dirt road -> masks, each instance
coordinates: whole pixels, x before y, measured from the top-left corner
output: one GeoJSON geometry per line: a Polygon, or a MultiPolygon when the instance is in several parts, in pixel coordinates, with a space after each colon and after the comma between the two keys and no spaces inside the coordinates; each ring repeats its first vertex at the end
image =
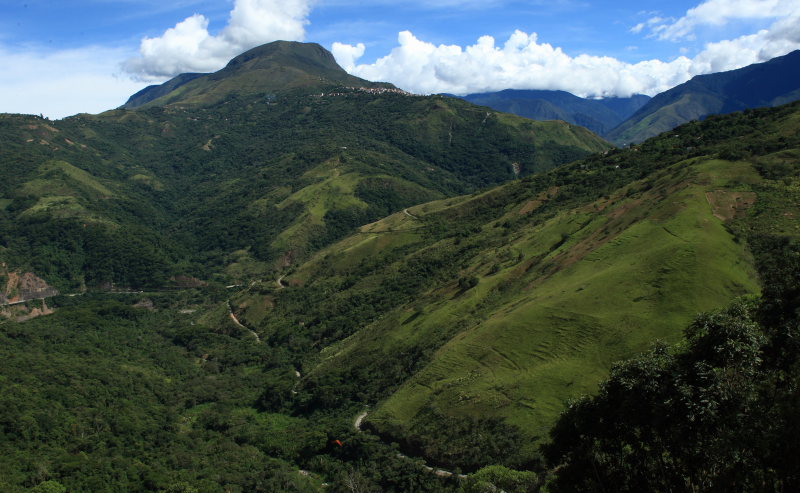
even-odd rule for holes
{"type": "Polygon", "coordinates": [[[236,325],[240,328],[250,333],[255,339],[257,343],[261,342],[259,335],[254,331],[240,322],[233,312],[230,302],[228,302],[229,315],[231,319],[234,323],[236,325]]]}

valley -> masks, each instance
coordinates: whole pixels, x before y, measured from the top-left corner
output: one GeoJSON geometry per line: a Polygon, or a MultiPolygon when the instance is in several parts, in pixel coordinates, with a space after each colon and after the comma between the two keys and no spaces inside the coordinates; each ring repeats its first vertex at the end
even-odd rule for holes
{"type": "MultiPolygon", "coordinates": [[[[0,390],[0,491],[85,491],[227,492],[232,491],[602,491],[613,482],[620,491],[644,491],[651,480],[663,491],[686,487],[719,492],[734,481],[752,491],[790,491],[798,482],[794,441],[799,352],[796,346],[800,224],[800,101],[677,123],[621,149],[572,122],[531,120],[443,95],[422,96],[348,75],[319,44],[276,42],[245,52],[214,74],[185,74],[137,93],[120,109],[52,121],[30,115],[0,115],[0,288],[0,390]],[[770,436],[780,453],[772,453],[759,436],[770,436]]],[[[658,100],[610,102],[633,114],[658,100]]],[[[599,117],[610,112],[558,95],[599,117]]]]}

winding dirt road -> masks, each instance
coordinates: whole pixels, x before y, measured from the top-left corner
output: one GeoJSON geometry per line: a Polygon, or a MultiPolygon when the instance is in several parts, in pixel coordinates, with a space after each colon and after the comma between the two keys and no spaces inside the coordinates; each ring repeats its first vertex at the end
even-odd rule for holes
{"type": "Polygon", "coordinates": [[[232,307],[230,301],[228,301],[229,316],[234,323],[236,325],[240,328],[250,333],[255,339],[257,343],[261,343],[261,340],[258,334],[254,331],[240,322],[233,312],[232,307]]]}
{"type": "Polygon", "coordinates": [[[406,207],[403,211],[406,215],[414,219],[419,219],[418,217],[410,213],[406,207]]]}
{"type": "MultiPolygon", "coordinates": [[[[451,471],[432,467],[426,464],[422,466],[425,470],[434,474],[440,477],[451,477],[455,476],[462,480],[468,477],[463,474],[457,474],[451,471]]],[[[364,432],[361,428],[363,420],[367,417],[369,411],[364,411],[355,418],[354,425],[355,430],[359,432],[364,432]]],[[[409,458],[411,457],[401,453],[396,454],[400,458],[409,458]]]]}
{"type": "Polygon", "coordinates": [[[361,432],[361,425],[364,419],[368,414],[367,410],[363,412],[363,413],[357,416],[354,422],[354,427],[356,431],[361,432]]]}

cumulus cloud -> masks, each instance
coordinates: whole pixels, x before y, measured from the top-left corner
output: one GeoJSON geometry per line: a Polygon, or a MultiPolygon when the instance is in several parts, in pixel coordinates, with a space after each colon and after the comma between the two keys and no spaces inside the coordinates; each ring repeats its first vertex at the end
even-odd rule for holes
{"type": "Polygon", "coordinates": [[[213,35],[208,31],[209,20],[201,14],[194,14],[165,31],[160,37],[142,39],[138,56],[127,60],[124,64],[124,69],[138,80],[159,80],[187,72],[211,72],[222,68],[230,59],[246,50],[265,43],[278,40],[302,41],[305,36],[305,29],[313,0],[236,0],[227,24],[219,34],[213,35]]]}
{"type": "Polygon", "coordinates": [[[800,0],[707,0],[696,7],[689,9],[682,18],[669,20],[656,17],[650,19],[645,23],[639,24],[632,29],[640,31],[645,27],[650,27],[652,34],[663,40],[677,41],[683,39],[692,39],[695,29],[701,26],[722,26],[732,21],[741,20],[775,19],[796,18],[800,12],[800,0]]]}
{"type": "Polygon", "coordinates": [[[109,68],[117,65],[119,61],[131,55],[131,51],[98,47],[86,47],[79,49],[59,51],[9,50],[0,46],[0,66],[14,68],[0,72],[0,111],[12,113],[43,114],[51,118],[60,118],[83,112],[96,113],[123,105],[130,95],[143,88],[144,83],[132,81],[128,77],[111,73],[109,68]]]}
{"type": "Polygon", "coordinates": [[[332,46],[332,53],[337,61],[347,72],[355,69],[356,61],[364,55],[365,51],[365,46],[362,42],[354,46],[337,42],[334,42],[332,46]]]}
{"type": "MultiPolygon", "coordinates": [[[[629,96],[636,93],[654,95],[686,81],[696,75],[733,69],[770,59],[800,48],[800,19],[795,11],[774,22],[771,27],[752,34],[708,44],[694,57],[680,56],[668,62],[655,59],[632,64],[610,57],[585,55],[570,56],[560,48],[539,41],[536,33],[514,32],[502,46],[498,46],[492,36],[483,36],[473,45],[463,48],[456,45],[435,45],[419,39],[407,30],[398,35],[398,46],[387,55],[370,64],[356,64],[358,58],[364,54],[363,45],[354,46],[335,43],[334,55],[350,73],[371,80],[389,81],[404,89],[419,93],[436,93],[445,92],[459,94],[494,91],[510,88],[564,90],[583,97],[629,96]]],[[[711,19],[705,8],[692,15],[697,19],[711,19]]],[[[778,6],[781,0],[775,0],[772,12],[786,12],[785,7],[778,6]]],[[[717,18],[728,18],[734,14],[722,13],[717,18]]],[[[641,28],[635,27],[638,32],[649,26],[645,23],[641,28]]],[[[697,8],[717,1],[710,0],[697,8]]]]}
{"type": "MultiPolygon", "coordinates": [[[[689,69],[691,61],[683,56],[670,63],[654,60],[633,65],[625,63],[613,58],[582,55],[571,57],[560,48],[538,41],[538,35],[515,31],[503,46],[497,46],[492,36],[483,36],[473,45],[464,48],[454,45],[434,45],[418,39],[410,31],[402,31],[398,37],[399,46],[372,64],[354,65],[350,72],[367,79],[390,81],[405,89],[420,93],[448,92],[458,94],[515,88],[565,90],[582,96],[606,96],[663,90],[683,81],[681,75],[689,69]]],[[[336,51],[349,54],[358,50],[347,51],[340,45],[336,51]]]]}

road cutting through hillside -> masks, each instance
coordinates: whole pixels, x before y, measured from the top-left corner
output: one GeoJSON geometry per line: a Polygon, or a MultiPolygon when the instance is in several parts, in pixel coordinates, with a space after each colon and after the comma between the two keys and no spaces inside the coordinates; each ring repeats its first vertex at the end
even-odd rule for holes
{"type": "Polygon", "coordinates": [[[419,220],[420,219],[416,216],[410,213],[406,207],[405,209],[403,209],[404,214],[414,219],[415,219],[419,220]]]}
{"type": "MultiPolygon", "coordinates": [[[[468,475],[461,474],[457,474],[451,471],[432,467],[426,464],[422,466],[425,470],[434,474],[440,477],[456,477],[460,479],[465,479],[468,475]]],[[[354,423],[354,429],[358,432],[364,432],[361,428],[363,421],[368,416],[368,411],[364,411],[355,418],[354,423]]],[[[399,452],[396,457],[410,459],[412,458],[399,452]]]]}
{"type": "MultiPolygon", "coordinates": [[[[11,302],[11,301],[0,303],[0,306],[12,306],[27,303],[31,301],[42,301],[60,296],[71,297],[77,297],[86,295],[88,292],[76,292],[78,293],[56,294],[42,297],[30,298],[23,300],[15,301],[11,302]]],[[[99,294],[114,295],[120,295],[141,294],[145,292],[140,290],[141,291],[104,291],[98,292],[99,294]]],[[[152,291],[148,293],[164,293],[161,291],[152,291]]]]}
{"type": "Polygon", "coordinates": [[[261,343],[261,339],[257,333],[248,327],[241,323],[233,312],[231,304],[229,300],[227,303],[229,311],[229,315],[234,324],[253,335],[257,343],[261,343]]]}
{"type": "Polygon", "coordinates": [[[354,422],[354,427],[356,431],[361,432],[361,425],[364,418],[368,415],[368,411],[364,411],[362,414],[358,415],[354,422]]]}

